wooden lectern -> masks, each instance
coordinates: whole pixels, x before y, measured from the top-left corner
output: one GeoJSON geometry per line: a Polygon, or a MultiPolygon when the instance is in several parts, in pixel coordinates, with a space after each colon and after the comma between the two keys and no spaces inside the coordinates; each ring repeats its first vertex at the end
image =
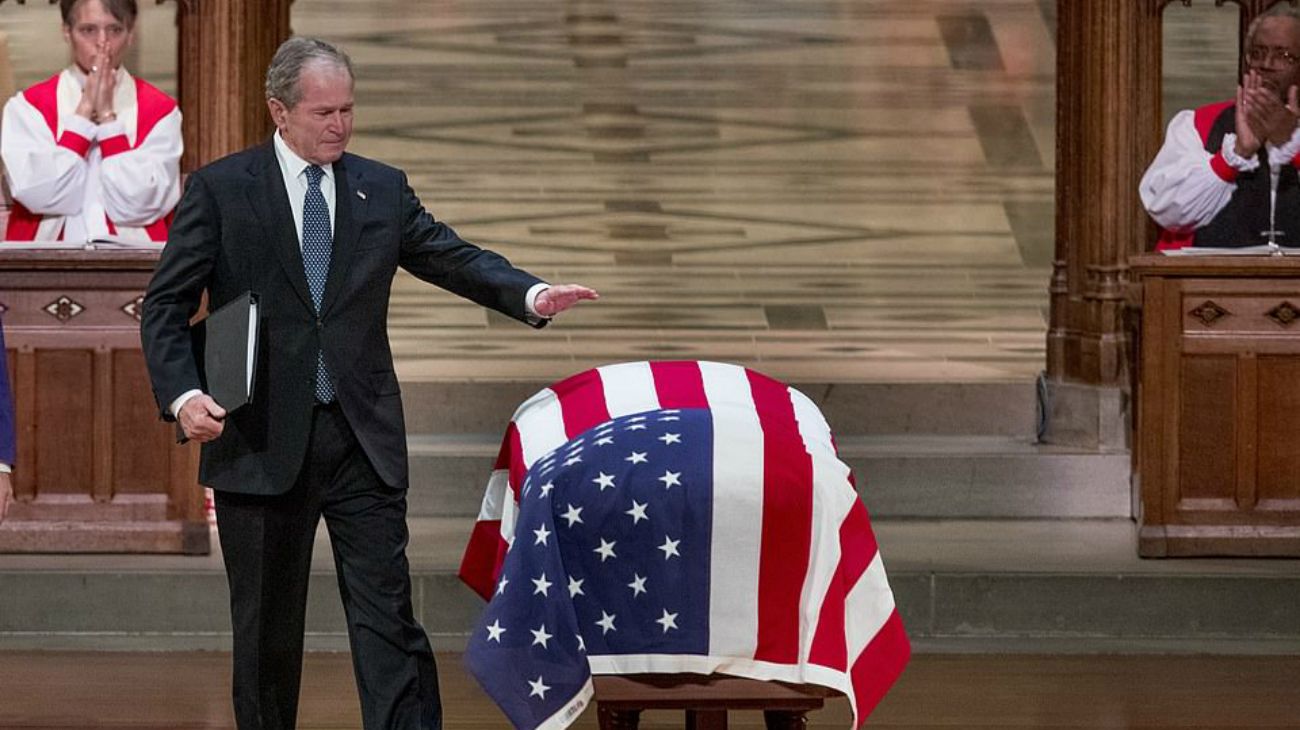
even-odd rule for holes
{"type": "Polygon", "coordinates": [[[0,552],[158,552],[200,554],[209,552],[209,531],[197,475],[198,446],[177,446],[173,424],[161,422],[152,396],[140,346],[139,320],[143,294],[157,259],[158,251],[27,251],[0,247],[0,302],[15,400],[18,454],[14,477],[16,501],[0,531],[0,552]]]}
{"type": "Polygon", "coordinates": [[[1130,258],[1131,271],[1142,280],[1138,467],[1141,496],[1139,554],[1148,557],[1207,555],[1300,556],[1300,451],[1293,440],[1300,431],[1300,256],[1173,257],[1156,254],[1130,258]]]}

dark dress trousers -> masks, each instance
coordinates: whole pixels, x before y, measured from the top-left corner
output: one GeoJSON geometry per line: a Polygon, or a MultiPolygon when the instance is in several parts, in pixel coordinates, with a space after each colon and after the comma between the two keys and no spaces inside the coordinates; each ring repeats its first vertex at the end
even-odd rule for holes
{"type": "Polygon", "coordinates": [[[405,555],[407,459],[402,407],[386,329],[391,282],[399,265],[419,278],[522,321],[529,321],[524,296],[539,280],[495,254],[466,242],[424,210],[400,170],[348,153],[334,164],[335,212],[329,273],[318,316],[308,286],[299,239],[272,142],[211,163],[191,175],[144,302],[141,333],[154,393],[164,418],[173,399],[202,385],[187,326],[206,290],[211,310],[248,290],[260,297],[261,335],[253,401],[227,417],[221,437],[202,446],[200,482],[216,490],[218,529],[230,586],[234,643],[234,706],[240,730],[292,728],[296,721],[307,587],[313,538],[320,517],[325,519],[337,568],[366,730],[440,727],[441,715],[433,657],[426,635],[412,615],[409,571],[405,555]],[[322,352],[337,396],[331,405],[314,402],[317,352],[322,352]]]}

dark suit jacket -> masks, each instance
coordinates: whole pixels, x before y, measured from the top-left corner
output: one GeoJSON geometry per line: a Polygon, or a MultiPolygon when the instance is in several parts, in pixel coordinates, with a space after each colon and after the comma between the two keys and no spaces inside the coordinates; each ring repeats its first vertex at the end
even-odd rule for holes
{"type": "Polygon", "coordinates": [[[3,334],[3,327],[0,325],[0,463],[13,465],[16,458],[14,407],[10,387],[10,380],[7,365],[7,357],[3,334]]]}
{"type": "Polygon", "coordinates": [[[334,164],[336,199],[333,254],[319,319],[312,304],[291,209],[273,146],[270,142],[211,163],[191,175],[144,302],[141,332],[154,394],[165,419],[170,403],[187,390],[204,387],[191,347],[188,323],[206,289],[212,310],[249,289],[260,297],[261,343],[253,402],[227,416],[222,437],[203,445],[199,481],[215,489],[254,494],[279,494],[291,489],[303,463],[311,425],[317,352],[322,349],[343,411],[380,478],[391,487],[407,486],[407,456],[402,407],[387,334],[390,286],[398,265],[420,278],[525,322],[525,294],[539,279],[510,265],[503,257],[468,243],[425,211],[400,170],[349,153],[334,164]]]}

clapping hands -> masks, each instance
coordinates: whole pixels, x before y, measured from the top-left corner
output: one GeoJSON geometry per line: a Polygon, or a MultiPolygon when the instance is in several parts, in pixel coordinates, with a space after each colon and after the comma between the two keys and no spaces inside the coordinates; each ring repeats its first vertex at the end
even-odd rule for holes
{"type": "Polygon", "coordinates": [[[1248,71],[1238,89],[1236,99],[1236,153],[1243,158],[1253,158],[1265,141],[1280,146],[1290,139],[1300,119],[1300,92],[1294,84],[1287,91],[1285,104],[1274,90],[1265,85],[1261,76],[1255,71],[1248,71]]]}

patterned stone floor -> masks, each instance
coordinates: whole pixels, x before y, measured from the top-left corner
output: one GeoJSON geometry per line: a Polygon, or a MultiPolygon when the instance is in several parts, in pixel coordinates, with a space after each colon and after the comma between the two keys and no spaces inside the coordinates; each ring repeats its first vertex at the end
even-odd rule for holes
{"type": "MultiPolygon", "coordinates": [[[[400,374],[406,381],[473,378],[556,377],[604,362],[648,358],[705,358],[740,362],[784,378],[878,381],[1024,379],[1043,368],[1048,269],[1053,248],[1055,1],[1038,0],[296,0],[294,30],[339,42],[357,62],[359,113],[353,150],[402,166],[428,207],[470,239],[490,246],[552,281],[578,281],[600,289],[602,302],[573,311],[542,332],[529,331],[403,275],[395,281],[390,326],[400,374]]],[[[19,85],[36,80],[62,62],[56,11],[45,5],[0,6],[19,85]]],[[[1169,49],[1166,66],[1176,68],[1167,104],[1196,96],[1199,78],[1231,71],[1231,32],[1169,49]]],[[[165,87],[174,87],[174,34],[167,7],[146,3],[134,66],[165,87]]],[[[1212,11],[1171,22],[1171,32],[1194,39],[1222,19],[1212,11]]]]}

